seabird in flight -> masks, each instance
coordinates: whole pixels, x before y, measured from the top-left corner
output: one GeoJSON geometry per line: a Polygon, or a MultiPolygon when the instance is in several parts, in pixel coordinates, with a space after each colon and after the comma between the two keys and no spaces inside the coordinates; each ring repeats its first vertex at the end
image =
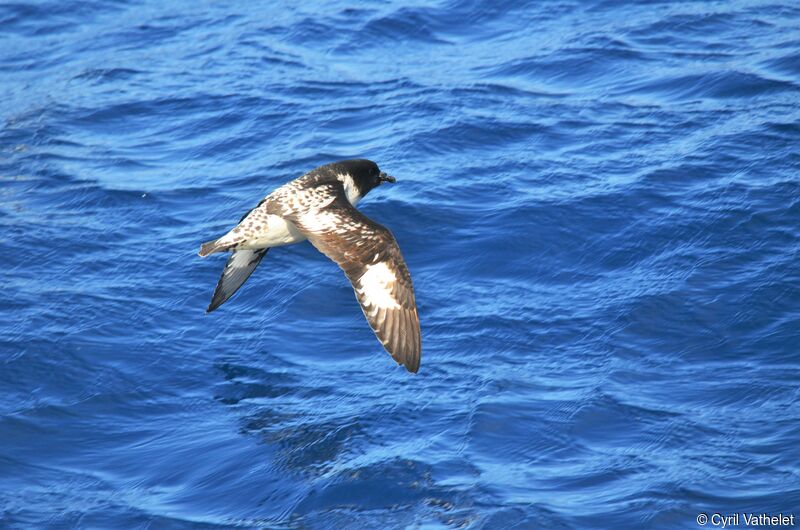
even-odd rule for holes
{"type": "Polygon", "coordinates": [[[394,236],[388,229],[370,219],[355,208],[359,200],[383,182],[395,183],[395,179],[380,170],[374,162],[362,159],[353,159],[323,165],[276,189],[245,215],[233,229],[218,239],[202,244],[199,253],[202,257],[221,252],[231,251],[207,311],[213,311],[230,298],[253,272],[270,248],[301,242],[307,239],[320,251],[339,265],[351,283],[366,318],[377,337],[391,356],[411,372],[417,372],[420,363],[421,347],[420,325],[411,277],[394,236]]]}

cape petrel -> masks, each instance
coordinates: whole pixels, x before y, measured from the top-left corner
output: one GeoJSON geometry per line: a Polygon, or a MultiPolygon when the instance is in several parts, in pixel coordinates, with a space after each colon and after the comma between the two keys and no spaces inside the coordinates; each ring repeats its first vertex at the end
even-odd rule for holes
{"type": "Polygon", "coordinates": [[[201,257],[220,252],[231,251],[207,311],[213,311],[230,298],[254,271],[270,248],[297,243],[308,239],[312,245],[339,265],[351,283],[366,319],[388,353],[411,372],[418,372],[421,350],[420,324],[411,277],[394,236],[388,229],[370,219],[354,207],[359,200],[383,182],[395,183],[395,179],[380,170],[374,162],[362,159],[353,159],[323,165],[276,189],[242,217],[238,225],[218,239],[202,244],[199,253],[201,257]]]}

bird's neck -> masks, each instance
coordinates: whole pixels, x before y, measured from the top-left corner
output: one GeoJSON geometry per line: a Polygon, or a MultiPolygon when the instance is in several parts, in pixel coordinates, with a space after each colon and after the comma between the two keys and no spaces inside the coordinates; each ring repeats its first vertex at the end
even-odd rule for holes
{"type": "Polygon", "coordinates": [[[361,191],[359,189],[354,180],[350,175],[345,173],[345,174],[338,175],[343,184],[344,190],[348,201],[354,206],[355,206],[362,197],[361,191]]]}

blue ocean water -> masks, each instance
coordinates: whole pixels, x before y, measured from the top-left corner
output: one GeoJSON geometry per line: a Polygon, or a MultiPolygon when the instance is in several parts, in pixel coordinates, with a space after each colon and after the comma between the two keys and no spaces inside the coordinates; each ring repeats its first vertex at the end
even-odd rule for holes
{"type": "Polygon", "coordinates": [[[696,528],[699,513],[800,513],[800,7],[784,2],[459,1],[326,3],[51,0],[0,4],[0,528],[548,528],[583,529],[696,528]],[[213,314],[204,313],[225,258],[198,259],[198,244],[221,234],[273,188],[323,163],[347,157],[370,157],[399,180],[370,194],[359,207],[395,233],[414,278],[423,331],[423,365],[416,377],[395,364],[376,342],[340,269],[306,243],[272,251],[238,295],[213,314]]]}

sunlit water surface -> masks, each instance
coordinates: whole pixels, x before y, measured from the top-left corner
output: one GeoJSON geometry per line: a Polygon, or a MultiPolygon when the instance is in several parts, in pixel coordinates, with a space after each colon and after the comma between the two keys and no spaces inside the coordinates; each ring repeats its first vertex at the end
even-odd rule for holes
{"type": "Polygon", "coordinates": [[[98,2],[54,1],[0,4],[0,527],[19,528],[695,528],[699,512],[800,513],[800,265],[800,9],[789,2],[462,2],[271,3],[162,1],[98,2]],[[414,278],[423,330],[423,365],[416,377],[396,366],[375,340],[340,270],[306,243],[273,251],[241,292],[213,315],[203,314],[225,258],[198,259],[198,244],[222,233],[271,189],[325,162],[355,156],[371,158],[399,179],[361,202],[362,211],[395,232],[414,278]]]}

